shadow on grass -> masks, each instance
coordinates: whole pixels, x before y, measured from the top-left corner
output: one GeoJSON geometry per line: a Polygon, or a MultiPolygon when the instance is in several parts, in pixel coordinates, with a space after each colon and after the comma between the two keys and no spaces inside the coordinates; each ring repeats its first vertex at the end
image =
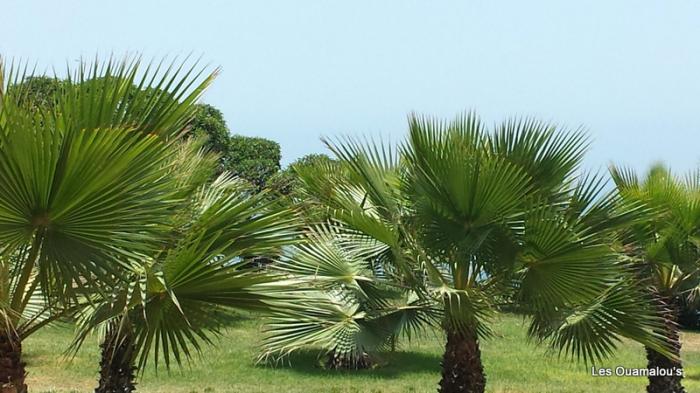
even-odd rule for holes
{"type": "Polygon", "coordinates": [[[260,365],[256,367],[277,370],[288,370],[299,374],[332,376],[339,375],[362,378],[370,377],[383,378],[393,378],[404,374],[427,373],[439,373],[441,360],[439,356],[418,352],[410,352],[400,351],[380,354],[375,357],[376,364],[374,368],[361,370],[332,370],[324,368],[325,355],[319,356],[317,351],[300,351],[295,353],[288,358],[276,365],[260,365]]]}

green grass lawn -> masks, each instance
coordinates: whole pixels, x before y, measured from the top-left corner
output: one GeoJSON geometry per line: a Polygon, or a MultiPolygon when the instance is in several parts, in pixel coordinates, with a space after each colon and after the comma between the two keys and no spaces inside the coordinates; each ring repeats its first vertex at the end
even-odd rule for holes
{"type": "MultiPolygon", "coordinates": [[[[357,392],[377,393],[434,392],[440,376],[439,365],[443,342],[438,334],[405,344],[398,352],[383,356],[385,364],[375,369],[355,372],[334,372],[321,369],[314,353],[300,354],[293,358],[293,365],[275,368],[256,366],[254,362],[260,337],[258,324],[253,318],[228,329],[215,347],[206,349],[200,358],[182,370],[174,370],[169,374],[163,369],[157,374],[149,367],[138,386],[140,392],[208,393],[221,392],[251,393],[286,392],[310,393],[357,392]]],[[[647,379],[635,377],[591,377],[589,369],[582,365],[559,360],[546,354],[544,349],[525,343],[525,329],[520,318],[513,316],[501,316],[496,326],[497,337],[482,343],[482,349],[487,377],[487,391],[505,393],[588,392],[643,392],[647,379]]],[[[28,365],[30,390],[34,392],[89,392],[94,388],[98,361],[97,340],[79,353],[71,363],[60,356],[71,339],[70,329],[52,328],[37,334],[26,341],[24,348],[28,365]]],[[[684,333],[683,338],[686,373],[685,384],[688,392],[700,392],[700,333],[684,333]]],[[[611,367],[621,365],[627,367],[643,367],[645,363],[643,349],[635,343],[626,343],[616,357],[598,366],[611,367]]]]}

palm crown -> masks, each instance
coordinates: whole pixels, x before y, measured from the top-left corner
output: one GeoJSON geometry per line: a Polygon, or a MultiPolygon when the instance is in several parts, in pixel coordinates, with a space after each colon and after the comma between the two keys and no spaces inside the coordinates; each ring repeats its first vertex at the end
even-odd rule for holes
{"type": "Polygon", "coordinates": [[[4,340],[0,352],[11,359],[12,366],[0,369],[0,379],[8,381],[23,393],[24,368],[19,356],[21,340],[46,324],[73,312],[78,295],[103,290],[98,284],[114,284],[127,260],[156,248],[157,235],[177,197],[173,194],[172,179],[164,175],[170,171],[175,151],[171,143],[189,120],[193,110],[192,106],[213,76],[194,72],[195,68],[171,67],[142,70],[137,60],[79,66],[56,96],[54,105],[35,107],[25,98],[29,92],[25,83],[31,75],[19,65],[5,69],[0,62],[0,181],[4,182],[0,196],[0,252],[2,301],[0,305],[4,340]],[[168,86],[157,93],[145,94],[143,89],[155,86],[168,86]]]}
{"type": "MultiPolygon", "coordinates": [[[[680,358],[681,344],[678,324],[681,309],[695,302],[700,291],[700,249],[697,242],[700,225],[700,176],[697,172],[691,173],[682,179],[675,176],[664,166],[654,166],[644,180],[640,180],[631,170],[613,167],[611,172],[622,200],[631,203],[642,203],[650,208],[645,220],[630,226],[621,233],[627,256],[642,287],[646,291],[649,306],[654,308],[664,317],[664,324],[655,330],[668,344],[672,356],[659,352],[655,347],[646,346],[649,369],[660,368],[682,370],[680,358]]],[[[682,374],[669,377],[650,376],[647,391],[652,392],[683,392],[682,374]]]]}
{"type": "Polygon", "coordinates": [[[99,391],[112,391],[116,389],[133,389],[134,369],[143,369],[150,357],[155,360],[156,368],[162,359],[168,368],[173,360],[179,364],[201,350],[202,344],[211,344],[211,334],[217,334],[221,326],[232,318],[231,309],[270,312],[292,302],[284,293],[285,289],[276,283],[279,278],[250,266],[248,257],[252,255],[275,255],[285,245],[293,244],[297,237],[297,225],[294,211],[276,203],[263,193],[254,193],[246,183],[227,173],[222,174],[213,181],[207,176],[214,172],[217,157],[209,157],[198,148],[203,144],[194,139],[181,145],[176,173],[171,177],[177,178],[176,195],[188,195],[167,215],[168,220],[156,238],[159,247],[147,253],[140,253],[125,272],[125,279],[113,287],[108,295],[98,294],[89,298],[80,318],[80,328],[72,349],[77,350],[92,331],[99,330],[104,335],[103,358],[99,391]]]}
{"type": "Polygon", "coordinates": [[[657,166],[651,169],[645,181],[640,181],[632,171],[613,167],[611,172],[623,199],[645,204],[653,209],[645,221],[629,229],[625,234],[628,244],[632,247],[628,250],[635,255],[644,257],[636,261],[647,264],[646,271],[652,278],[652,283],[660,293],[671,297],[679,295],[693,298],[700,293],[700,248],[697,241],[700,227],[700,173],[694,172],[681,179],[677,178],[664,166],[657,166]]]}

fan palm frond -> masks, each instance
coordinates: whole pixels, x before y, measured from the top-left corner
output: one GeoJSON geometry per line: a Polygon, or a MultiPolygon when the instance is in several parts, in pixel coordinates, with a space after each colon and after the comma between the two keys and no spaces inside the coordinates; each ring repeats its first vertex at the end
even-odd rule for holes
{"type": "Polygon", "coordinates": [[[361,245],[366,244],[365,239],[361,237],[347,236],[343,228],[335,226],[317,226],[307,236],[307,242],[288,250],[275,266],[277,271],[284,275],[299,298],[296,302],[305,306],[292,308],[271,317],[264,327],[266,335],[260,360],[265,361],[269,359],[279,360],[300,349],[319,349],[324,353],[331,353],[334,358],[357,364],[363,362],[367,353],[375,353],[389,346],[391,340],[400,335],[410,338],[414,334],[422,332],[426,327],[437,324],[439,314],[435,303],[397,287],[391,281],[381,278],[372,268],[371,262],[361,250],[361,245]]]}
{"type": "Polygon", "coordinates": [[[84,310],[81,327],[72,348],[77,351],[91,331],[103,329],[106,324],[118,322],[133,342],[138,367],[142,370],[151,358],[157,366],[162,361],[168,369],[174,362],[178,364],[202,349],[231,317],[231,310],[270,311],[289,306],[292,302],[285,294],[285,289],[276,285],[280,277],[262,272],[248,264],[244,257],[252,254],[272,255],[284,246],[295,243],[297,220],[293,211],[273,203],[263,195],[250,193],[244,182],[223,173],[213,184],[204,184],[187,205],[189,221],[176,231],[177,237],[164,242],[165,247],[132,266],[130,280],[109,296],[96,299],[84,310]]]}

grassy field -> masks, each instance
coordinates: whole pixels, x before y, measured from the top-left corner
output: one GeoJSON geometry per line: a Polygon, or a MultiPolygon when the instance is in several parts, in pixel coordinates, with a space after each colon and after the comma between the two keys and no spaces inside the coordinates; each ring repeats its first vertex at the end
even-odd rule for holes
{"type": "MultiPolygon", "coordinates": [[[[320,369],[315,354],[302,354],[293,358],[293,366],[273,368],[256,366],[254,360],[260,335],[257,322],[250,318],[228,329],[214,348],[207,349],[200,359],[184,369],[168,373],[162,369],[158,374],[149,368],[138,386],[140,392],[207,393],[258,393],[279,392],[302,393],[348,393],[352,392],[383,393],[434,392],[439,378],[439,367],[442,342],[440,336],[429,337],[404,345],[400,351],[384,356],[385,365],[372,370],[353,372],[331,372],[320,369]]],[[[498,337],[484,342],[482,346],[489,392],[510,393],[643,392],[646,379],[638,377],[592,377],[589,369],[582,365],[561,361],[547,355],[545,350],[525,343],[525,329],[520,318],[513,316],[502,316],[495,327],[498,337]]],[[[30,390],[34,392],[89,392],[94,388],[98,361],[97,342],[91,347],[85,348],[70,364],[60,356],[71,337],[70,329],[50,328],[28,339],[24,346],[28,365],[30,390]]],[[[700,392],[700,333],[684,333],[683,338],[686,372],[685,384],[689,392],[700,392]]],[[[643,367],[645,363],[643,350],[638,344],[626,343],[615,358],[597,366],[606,367],[643,367]]]]}

